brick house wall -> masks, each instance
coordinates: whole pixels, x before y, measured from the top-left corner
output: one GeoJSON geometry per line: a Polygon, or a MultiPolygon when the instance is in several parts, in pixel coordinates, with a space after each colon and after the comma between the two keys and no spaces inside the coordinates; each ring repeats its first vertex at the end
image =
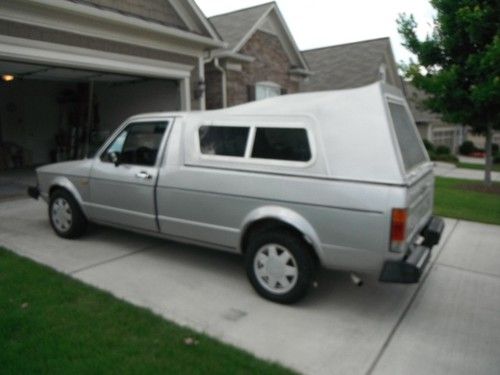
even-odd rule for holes
{"type": "Polygon", "coordinates": [[[222,107],[222,85],[221,81],[222,77],[222,73],[216,69],[212,63],[205,67],[206,99],[206,109],[217,109],[222,107]]]}
{"type": "MultiPolygon", "coordinates": [[[[243,54],[254,57],[255,61],[242,64],[242,71],[227,70],[227,84],[228,106],[232,106],[245,103],[253,100],[253,96],[249,90],[254,90],[255,84],[262,81],[270,81],[280,85],[283,91],[287,93],[295,93],[299,91],[299,82],[293,81],[289,73],[290,67],[290,63],[286,53],[278,37],[272,34],[258,30],[239,52],[243,54]]],[[[212,109],[221,108],[222,104],[222,93],[220,73],[211,64],[206,67],[207,99],[207,109],[212,109]]]]}
{"type": "Polygon", "coordinates": [[[125,15],[138,17],[150,21],[154,21],[169,26],[185,30],[189,30],[188,29],[180,17],[174,9],[168,0],[93,0],[66,0],[73,2],[92,6],[103,9],[115,11],[125,15]]]}
{"type": "Polygon", "coordinates": [[[228,106],[232,106],[244,103],[253,99],[248,93],[257,82],[266,81],[270,81],[279,84],[286,93],[294,93],[299,91],[299,83],[292,81],[289,73],[290,67],[290,63],[286,53],[282,46],[278,37],[269,33],[259,30],[253,35],[240,52],[256,58],[255,62],[244,64],[242,72],[228,71],[228,106]]]}

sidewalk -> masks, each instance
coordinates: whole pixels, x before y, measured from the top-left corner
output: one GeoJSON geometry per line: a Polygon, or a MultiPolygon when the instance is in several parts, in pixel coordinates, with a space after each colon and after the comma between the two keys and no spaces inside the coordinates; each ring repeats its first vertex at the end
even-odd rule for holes
{"type": "MultiPolygon", "coordinates": [[[[461,179],[476,180],[484,181],[484,171],[480,170],[457,168],[454,164],[441,162],[435,162],[434,172],[436,176],[461,179]]],[[[496,182],[500,182],[500,172],[492,172],[492,180],[496,182]]]]}
{"type": "Polygon", "coordinates": [[[485,160],[484,158],[480,158],[470,157],[459,155],[458,157],[460,162],[463,163],[468,163],[472,164],[485,165],[485,160]]]}

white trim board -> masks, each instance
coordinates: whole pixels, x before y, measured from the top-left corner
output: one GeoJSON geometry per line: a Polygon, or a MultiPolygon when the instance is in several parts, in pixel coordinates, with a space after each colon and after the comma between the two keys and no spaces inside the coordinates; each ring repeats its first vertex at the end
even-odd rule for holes
{"type": "Polygon", "coordinates": [[[0,19],[62,31],[68,31],[81,35],[162,50],[174,53],[195,56],[202,56],[205,48],[223,48],[226,44],[219,40],[171,27],[120,14],[116,12],[98,9],[90,6],[67,1],[45,0],[18,0],[16,1],[0,1],[0,19]]]}
{"type": "Polygon", "coordinates": [[[0,58],[10,60],[27,62],[95,71],[100,71],[138,76],[171,79],[185,79],[190,77],[191,71],[195,66],[174,63],[131,56],[98,51],[83,48],[17,38],[0,35],[0,58]]]}

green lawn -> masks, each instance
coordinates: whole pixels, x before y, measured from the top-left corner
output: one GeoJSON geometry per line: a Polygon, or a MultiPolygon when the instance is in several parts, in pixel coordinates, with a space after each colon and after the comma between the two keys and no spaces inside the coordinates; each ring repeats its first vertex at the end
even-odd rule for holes
{"type": "Polygon", "coordinates": [[[145,309],[138,308],[45,267],[0,248],[0,374],[100,374],[104,373],[129,374],[288,374],[292,372],[278,365],[259,360],[247,353],[166,321],[145,309]],[[186,345],[185,338],[193,338],[197,345],[186,345]]]}
{"type": "MultiPolygon", "coordinates": [[[[467,169],[480,170],[484,171],[485,167],[484,165],[471,163],[466,163],[460,162],[455,165],[459,168],[467,169]]],[[[500,172],[500,164],[494,164],[492,168],[493,171],[500,172]]]]}
{"type": "Polygon", "coordinates": [[[495,183],[492,189],[483,189],[483,182],[467,180],[436,177],[435,207],[434,208],[435,214],[447,217],[500,225],[500,183],[495,183]]]}

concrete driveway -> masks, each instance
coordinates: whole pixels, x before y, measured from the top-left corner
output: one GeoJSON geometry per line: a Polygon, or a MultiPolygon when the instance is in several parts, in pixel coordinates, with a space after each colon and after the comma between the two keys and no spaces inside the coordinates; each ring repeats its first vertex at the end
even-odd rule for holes
{"type": "Polygon", "coordinates": [[[249,351],[262,358],[274,360],[306,374],[498,374],[500,368],[500,227],[453,220],[447,220],[446,232],[441,246],[434,251],[432,264],[420,285],[400,285],[380,284],[369,278],[361,289],[351,284],[348,273],[325,272],[320,275],[319,285],[306,300],[295,306],[279,306],[257,297],[248,283],[239,257],[101,227],[92,227],[85,237],[76,241],[61,240],[53,234],[46,217],[46,204],[31,200],[0,203],[0,244],[17,252],[140,306],[146,307],[170,320],[186,325],[249,351]]]}

